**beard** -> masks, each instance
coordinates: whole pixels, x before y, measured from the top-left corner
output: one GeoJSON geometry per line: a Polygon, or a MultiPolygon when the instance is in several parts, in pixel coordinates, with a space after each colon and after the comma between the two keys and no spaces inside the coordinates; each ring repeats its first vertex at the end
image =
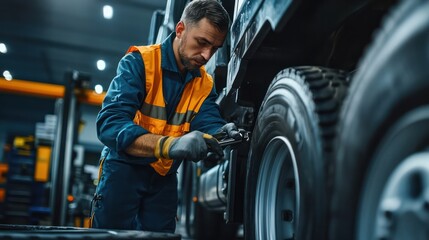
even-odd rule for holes
{"type": "Polygon", "coordinates": [[[191,62],[192,58],[186,56],[184,52],[182,47],[180,45],[179,47],[179,52],[178,50],[180,60],[182,64],[185,68],[187,70],[192,70],[197,69],[201,67],[201,65],[193,64],[191,62]]]}
{"type": "MultiPolygon", "coordinates": [[[[188,57],[185,53],[183,44],[182,41],[179,45],[178,50],[179,58],[182,64],[186,70],[193,70],[198,69],[203,65],[204,65],[206,61],[203,59],[202,59],[195,57],[188,57]],[[193,64],[191,61],[192,61],[196,62],[197,64],[193,64]],[[199,64],[197,63],[202,63],[203,64],[199,64]]],[[[184,42],[186,42],[186,35],[184,38],[184,42]]]]}
{"type": "Polygon", "coordinates": [[[179,48],[179,57],[182,64],[186,70],[192,70],[197,68],[197,66],[193,65],[190,60],[190,58],[186,57],[183,51],[183,49],[179,48]]]}

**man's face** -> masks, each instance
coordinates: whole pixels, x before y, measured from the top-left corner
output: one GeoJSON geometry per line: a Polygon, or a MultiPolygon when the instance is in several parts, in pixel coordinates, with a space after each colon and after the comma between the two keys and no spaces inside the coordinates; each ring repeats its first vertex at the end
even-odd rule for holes
{"type": "Polygon", "coordinates": [[[222,33],[205,18],[204,18],[197,23],[198,24],[190,25],[191,24],[186,25],[182,22],[178,23],[183,25],[181,29],[176,32],[177,37],[180,39],[178,48],[178,52],[180,60],[183,66],[188,70],[197,69],[206,64],[219,47],[221,47],[223,43],[227,33],[222,33]]]}

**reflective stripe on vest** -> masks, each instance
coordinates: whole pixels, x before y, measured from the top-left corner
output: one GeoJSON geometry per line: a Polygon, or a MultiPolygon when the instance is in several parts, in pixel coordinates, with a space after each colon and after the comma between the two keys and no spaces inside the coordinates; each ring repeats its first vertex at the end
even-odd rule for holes
{"type": "MultiPolygon", "coordinates": [[[[190,123],[192,119],[198,112],[201,106],[210,93],[213,87],[213,81],[210,75],[206,73],[203,67],[200,68],[201,77],[195,78],[186,84],[181,98],[173,114],[167,118],[167,114],[163,92],[162,88],[163,84],[161,62],[161,46],[158,44],[149,46],[133,46],[128,49],[128,52],[140,51],[145,67],[146,85],[145,83],[146,96],[141,106],[141,109],[136,112],[134,122],[154,134],[177,137],[181,136],[190,130],[190,123]]],[[[160,159],[150,164],[159,174],[165,176],[172,166],[173,160],[169,159],[160,159]]]]}

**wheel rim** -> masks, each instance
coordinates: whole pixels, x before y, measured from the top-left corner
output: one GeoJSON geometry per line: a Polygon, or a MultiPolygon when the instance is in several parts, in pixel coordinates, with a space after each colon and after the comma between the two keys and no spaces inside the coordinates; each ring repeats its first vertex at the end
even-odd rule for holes
{"type": "Polygon", "coordinates": [[[429,224],[429,149],[427,139],[429,131],[429,106],[423,106],[410,111],[401,117],[384,136],[375,154],[367,172],[366,182],[363,186],[363,194],[358,213],[357,239],[365,240],[370,239],[382,240],[387,239],[428,239],[429,235],[427,228],[429,224]]]}
{"type": "Polygon", "coordinates": [[[406,159],[397,167],[390,177],[388,183],[385,188],[377,211],[376,228],[376,233],[377,239],[404,239],[400,237],[409,237],[409,233],[413,233],[417,236],[424,236],[424,232],[429,223],[429,152],[420,152],[412,155],[406,159]]]}
{"type": "Polygon", "coordinates": [[[299,213],[299,200],[300,192],[299,179],[296,159],[290,143],[285,137],[276,137],[269,142],[265,150],[261,160],[261,164],[256,188],[255,211],[255,228],[257,239],[293,239],[295,235],[295,227],[298,221],[299,213]]]}

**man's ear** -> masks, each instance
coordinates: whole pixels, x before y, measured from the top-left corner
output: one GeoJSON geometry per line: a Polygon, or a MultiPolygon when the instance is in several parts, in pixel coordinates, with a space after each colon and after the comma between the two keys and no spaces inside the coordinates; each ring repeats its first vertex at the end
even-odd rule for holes
{"type": "Polygon", "coordinates": [[[179,21],[176,26],[176,36],[179,38],[181,38],[182,34],[185,29],[185,25],[183,21],[179,21]]]}

